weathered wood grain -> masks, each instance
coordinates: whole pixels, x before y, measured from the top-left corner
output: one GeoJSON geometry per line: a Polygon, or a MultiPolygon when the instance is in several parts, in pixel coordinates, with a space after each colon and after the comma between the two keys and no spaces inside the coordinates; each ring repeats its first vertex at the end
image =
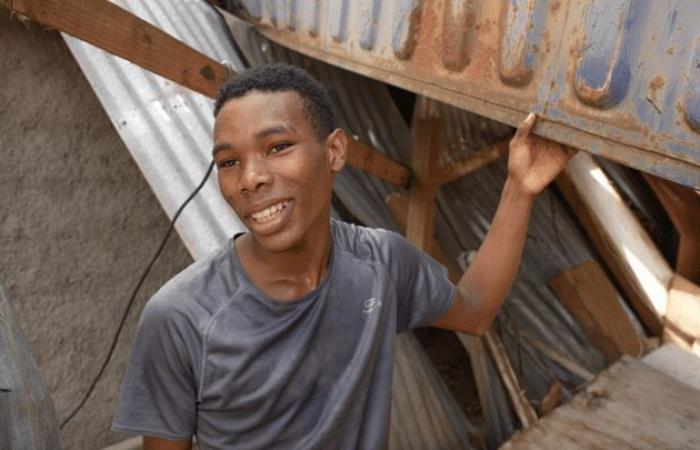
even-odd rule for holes
{"type": "Polygon", "coordinates": [[[608,364],[614,362],[623,354],[640,357],[644,350],[643,336],[639,336],[631,320],[623,309],[621,304],[622,300],[612,284],[597,262],[593,261],[586,261],[578,266],[565,270],[551,280],[549,285],[570,314],[577,320],[593,343],[602,351],[608,364]]]}
{"type": "Polygon", "coordinates": [[[535,449],[539,450],[554,449],[696,449],[700,448],[700,391],[688,386],[640,361],[625,355],[621,360],[599,374],[596,380],[570,401],[539,421],[538,425],[517,434],[501,448],[516,450],[535,449]]]}

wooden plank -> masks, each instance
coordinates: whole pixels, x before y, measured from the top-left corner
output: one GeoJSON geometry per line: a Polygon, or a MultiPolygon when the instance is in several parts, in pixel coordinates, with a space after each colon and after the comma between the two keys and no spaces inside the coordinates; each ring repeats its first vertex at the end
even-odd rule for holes
{"type": "Polygon", "coordinates": [[[640,361],[624,355],[621,360],[599,374],[596,380],[570,401],[539,421],[538,425],[514,436],[502,449],[636,449],[700,449],[700,429],[697,425],[700,418],[700,392],[655,369],[640,361]]]}
{"type": "Polygon", "coordinates": [[[557,179],[557,185],[588,234],[594,244],[596,249],[610,269],[644,324],[653,335],[660,336],[662,328],[662,318],[665,313],[668,299],[668,288],[674,273],[647,233],[621,198],[612,183],[590,155],[580,151],[567,165],[566,169],[557,179]]]}
{"type": "Polygon", "coordinates": [[[359,140],[349,137],[346,162],[354,167],[362,170],[388,182],[398,187],[408,188],[411,177],[411,170],[387,156],[370,147],[359,140]]]}
{"type": "Polygon", "coordinates": [[[412,127],[414,142],[411,167],[413,176],[409,194],[409,205],[406,232],[407,239],[426,252],[431,253],[433,238],[435,191],[436,187],[434,175],[437,169],[439,143],[440,121],[432,101],[421,96],[417,101],[412,127]]]}
{"type": "Polygon", "coordinates": [[[489,164],[501,158],[508,152],[510,140],[503,140],[487,147],[465,158],[440,168],[436,177],[436,185],[440,185],[452,182],[489,164]]]}
{"type": "Polygon", "coordinates": [[[612,284],[596,261],[586,261],[581,265],[565,270],[551,280],[549,285],[570,314],[577,320],[593,343],[602,351],[608,364],[614,362],[623,354],[640,357],[645,349],[642,337],[637,332],[631,320],[621,306],[622,300],[612,284]]]}
{"type": "Polygon", "coordinates": [[[648,174],[642,174],[663,205],[679,234],[679,242],[675,268],[676,272],[694,282],[700,284],[700,191],[695,190],[648,174]]]}
{"type": "Polygon", "coordinates": [[[186,87],[210,97],[216,96],[219,86],[229,78],[230,74],[225,66],[190,47],[161,30],[131,13],[106,0],[4,0],[4,6],[15,13],[27,16],[43,25],[63,32],[94,45],[186,87]]]}
{"type": "Polygon", "coordinates": [[[678,335],[687,342],[688,346],[692,346],[693,341],[700,338],[700,287],[681,276],[677,274],[673,279],[669,293],[669,302],[666,315],[664,319],[665,327],[670,329],[674,334],[678,335]]]}
{"type": "Polygon", "coordinates": [[[537,415],[525,395],[523,389],[511,364],[504,346],[498,335],[490,328],[485,335],[486,342],[497,366],[504,384],[508,392],[515,411],[523,427],[528,428],[533,425],[538,421],[537,415]]]}
{"type": "Polygon", "coordinates": [[[681,347],[673,343],[668,343],[644,356],[642,360],[645,364],[649,365],[654,368],[699,391],[700,391],[700,357],[687,350],[682,349],[681,347]]]}

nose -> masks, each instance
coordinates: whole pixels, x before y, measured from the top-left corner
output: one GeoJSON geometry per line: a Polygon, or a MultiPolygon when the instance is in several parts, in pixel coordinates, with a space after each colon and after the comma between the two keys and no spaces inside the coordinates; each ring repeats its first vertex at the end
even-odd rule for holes
{"type": "Polygon", "coordinates": [[[256,192],[265,186],[271,184],[273,177],[268,167],[264,158],[252,158],[243,162],[241,167],[240,188],[242,193],[256,192]]]}

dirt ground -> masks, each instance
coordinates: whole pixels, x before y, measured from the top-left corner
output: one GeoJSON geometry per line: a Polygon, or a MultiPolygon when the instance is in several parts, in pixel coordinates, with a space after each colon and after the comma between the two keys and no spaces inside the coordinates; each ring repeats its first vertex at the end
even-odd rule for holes
{"type": "MultiPolygon", "coordinates": [[[[107,350],[131,290],[156,248],[168,225],[168,220],[58,33],[24,25],[0,13],[0,148],[3,156],[0,175],[0,280],[13,304],[61,420],[74,408],[95,375],[107,350]]],[[[192,261],[177,235],[173,236],[142,290],[116,351],[115,357],[89,402],[61,434],[67,450],[95,450],[124,438],[108,431],[126,358],[127,348],[142,304],[160,285],[192,261]]]]}

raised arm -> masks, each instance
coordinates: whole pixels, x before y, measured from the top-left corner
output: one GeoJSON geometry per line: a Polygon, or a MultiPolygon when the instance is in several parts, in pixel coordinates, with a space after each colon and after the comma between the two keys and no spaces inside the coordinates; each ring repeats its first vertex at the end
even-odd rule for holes
{"type": "Polygon", "coordinates": [[[434,322],[433,326],[476,335],[484,334],[503,303],[517,273],[525,242],[530,214],[536,197],[562,170],[573,152],[552,141],[529,134],[536,120],[535,114],[531,113],[520,125],[509,146],[508,177],[502,192],[500,201],[488,232],[474,260],[457,284],[457,292],[454,303],[443,316],[434,322]]]}

